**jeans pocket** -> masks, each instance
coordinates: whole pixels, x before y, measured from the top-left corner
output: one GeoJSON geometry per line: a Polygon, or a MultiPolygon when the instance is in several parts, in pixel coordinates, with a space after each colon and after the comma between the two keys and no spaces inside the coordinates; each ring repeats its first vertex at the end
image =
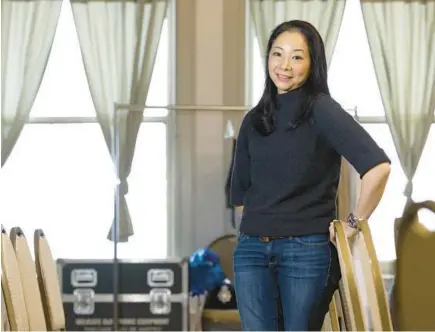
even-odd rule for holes
{"type": "Polygon", "coordinates": [[[322,246],[329,245],[330,241],[329,236],[329,234],[324,233],[326,234],[314,234],[310,235],[298,236],[294,237],[295,241],[301,244],[309,246],[322,246]]]}

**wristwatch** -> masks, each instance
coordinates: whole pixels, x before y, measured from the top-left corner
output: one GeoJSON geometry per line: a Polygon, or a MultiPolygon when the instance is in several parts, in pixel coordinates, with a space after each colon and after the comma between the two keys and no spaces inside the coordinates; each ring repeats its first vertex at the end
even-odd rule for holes
{"type": "Polygon", "coordinates": [[[358,228],[358,224],[360,219],[356,217],[353,213],[350,213],[347,220],[347,224],[352,228],[358,228]]]}

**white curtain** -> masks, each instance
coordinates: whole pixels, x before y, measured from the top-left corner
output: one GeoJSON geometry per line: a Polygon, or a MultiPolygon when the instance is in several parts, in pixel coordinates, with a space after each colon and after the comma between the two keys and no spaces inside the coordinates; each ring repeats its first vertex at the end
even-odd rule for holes
{"type": "MultiPolygon", "coordinates": [[[[145,105],[163,24],[168,6],[168,0],[71,0],[74,17],[90,89],[99,122],[108,148],[112,152],[112,140],[114,136],[114,103],[145,105]]],[[[120,149],[119,180],[119,219],[118,242],[127,242],[129,236],[133,235],[133,228],[125,197],[128,192],[128,186],[127,179],[129,175],[133,158],[137,136],[143,116],[143,112],[132,112],[125,110],[119,111],[119,145],[120,149]]],[[[107,238],[113,241],[111,229],[107,238]]]]}
{"type": "Polygon", "coordinates": [[[285,21],[297,19],[307,21],[315,26],[324,40],[328,65],[330,63],[338,36],[344,12],[346,0],[250,0],[251,14],[261,53],[264,58],[268,40],[273,29],[279,24],[285,21]]]}
{"type": "Polygon", "coordinates": [[[42,80],[53,42],[63,0],[2,0],[1,5],[1,39],[1,55],[2,59],[1,80],[2,89],[1,94],[1,167],[5,164],[17,141],[24,126],[27,121],[42,80]]]}
{"type": "Polygon", "coordinates": [[[363,0],[361,4],[372,57],[387,119],[401,164],[408,181],[404,194],[410,202],[412,193],[412,181],[420,159],[432,123],[434,119],[435,103],[435,0],[409,1],[405,0],[385,1],[363,0]]]}

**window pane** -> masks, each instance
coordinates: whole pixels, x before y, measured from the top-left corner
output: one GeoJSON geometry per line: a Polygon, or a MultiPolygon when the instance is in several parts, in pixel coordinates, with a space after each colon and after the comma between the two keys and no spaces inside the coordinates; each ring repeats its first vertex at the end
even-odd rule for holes
{"type": "MultiPolygon", "coordinates": [[[[394,230],[394,222],[395,218],[401,217],[406,201],[406,199],[403,193],[406,185],[406,179],[399,161],[389,128],[387,124],[363,124],[364,127],[376,141],[385,151],[392,161],[390,177],[383,197],[378,207],[370,219],[370,224],[378,256],[380,260],[388,260],[395,259],[394,230]]],[[[415,201],[434,200],[433,185],[435,182],[435,162],[433,158],[435,154],[435,132],[433,124],[428,139],[413,182],[414,186],[412,199],[415,201]]],[[[421,220],[423,224],[426,220],[421,220]]]]}
{"type": "Polygon", "coordinates": [[[414,177],[413,186],[413,199],[416,201],[431,200],[435,200],[435,158],[434,160],[435,152],[435,125],[431,125],[431,128],[423,151],[416,173],[414,177]]]}
{"type": "Polygon", "coordinates": [[[252,106],[255,106],[261,98],[263,92],[265,79],[265,71],[264,62],[260,50],[258,40],[253,32],[253,38],[252,42],[253,48],[252,61],[251,76],[252,74],[251,81],[251,100],[252,106]]]}
{"type": "MultiPolygon", "coordinates": [[[[421,158],[413,182],[413,199],[416,201],[430,200],[435,201],[435,158],[434,160],[435,152],[435,125],[431,125],[431,129],[421,158]]],[[[419,221],[430,230],[435,231],[435,216],[433,213],[423,209],[419,214],[419,221]]]]}
{"type": "MultiPolygon", "coordinates": [[[[47,67],[31,113],[31,117],[92,117],[96,115],[89,88],[81,54],[80,47],[70,3],[65,1],[62,6],[57,29],[47,67]]],[[[164,106],[168,104],[169,72],[168,68],[169,60],[169,37],[167,20],[166,18],[162,28],[162,33],[154,68],[151,83],[147,100],[147,104],[154,106],[164,106]]],[[[164,116],[168,113],[166,109],[149,109],[143,115],[148,116],[164,116]]]]}
{"type": "Polygon", "coordinates": [[[385,261],[395,259],[394,228],[394,220],[402,215],[403,209],[406,202],[406,198],[403,194],[406,183],[406,179],[399,161],[391,135],[387,124],[364,124],[363,126],[390,158],[392,162],[391,167],[391,171],[384,195],[379,205],[373,214],[370,219],[370,226],[375,246],[379,260],[385,261]]]}
{"type": "Polygon", "coordinates": [[[121,252],[124,257],[135,258],[164,258],[167,254],[167,168],[167,126],[163,123],[142,123],[138,136],[132,170],[129,179],[129,192],[127,200],[133,224],[135,233],[124,250],[121,243],[121,252]]]}
{"type": "MultiPolygon", "coordinates": [[[[146,104],[152,106],[164,106],[168,105],[169,99],[169,32],[167,19],[165,19],[162,29],[161,37],[152,75],[151,84],[148,93],[146,104]]],[[[167,109],[146,109],[143,116],[164,116],[168,113],[167,109]]]]}
{"type": "Polygon", "coordinates": [[[57,28],[51,52],[40,88],[31,112],[31,117],[92,117],[96,115],[88,85],[77,35],[70,3],[69,1],[63,1],[57,28]]]}
{"type": "MultiPolygon", "coordinates": [[[[0,196],[2,223],[9,229],[14,226],[21,226],[33,247],[33,230],[40,227],[46,232],[55,258],[113,258],[113,243],[106,238],[113,219],[113,198],[115,181],[112,163],[98,124],[27,124],[14,150],[1,172],[0,196]]],[[[166,126],[159,123],[144,123],[140,131],[132,173],[129,179],[130,191],[127,197],[135,230],[135,234],[128,243],[119,244],[119,258],[141,258],[164,257],[166,252],[166,126]]]]}
{"type": "Polygon", "coordinates": [[[383,106],[372,61],[359,0],[347,0],[343,20],[331,63],[328,74],[328,81],[331,94],[345,109],[357,107],[358,114],[362,116],[384,116],[384,111],[383,106]]]}

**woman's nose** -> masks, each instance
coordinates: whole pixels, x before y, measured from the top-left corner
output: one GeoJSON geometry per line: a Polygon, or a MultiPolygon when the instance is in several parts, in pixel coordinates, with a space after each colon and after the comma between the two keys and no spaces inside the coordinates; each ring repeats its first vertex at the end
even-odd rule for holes
{"type": "Polygon", "coordinates": [[[291,68],[291,59],[287,58],[288,57],[283,57],[281,62],[280,65],[281,69],[287,71],[289,71],[291,68]]]}

